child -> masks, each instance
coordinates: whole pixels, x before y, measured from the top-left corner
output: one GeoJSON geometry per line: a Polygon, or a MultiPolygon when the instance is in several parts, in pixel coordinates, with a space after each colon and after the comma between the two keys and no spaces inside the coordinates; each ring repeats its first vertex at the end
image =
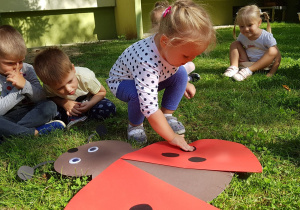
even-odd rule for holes
{"type": "MultiPolygon", "coordinates": [[[[239,10],[236,17],[235,24],[239,25],[240,33],[236,41],[231,44],[230,49],[230,67],[225,71],[224,76],[231,77],[237,81],[242,81],[253,74],[253,72],[266,68],[270,69],[269,73],[267,74],[268,78],[275,74],[280,64],[281,58],[280,52],[276,45],[277,44],[275,39],[271,33],[271,28],[269,22],[269,18],[266,12],[261,13],[261,10],[255,5],[250,5],[244,7],[239,10]],[[268,32],[259,28],[263,20],[259,17],[263,14],[268,24],[267,28],[268,32]],[[243,68],[239,71],[239,64],[243,68]]],[[[233,33],[235,39],[235,27],[234,25],[233,33]]]]}
{"type": "Polygon", "coordinates": [[[87,68],[79,67],[74,67],[69,58],[63,51],[57,48],[50,48],[43,51],[37,55],[34,62],[34,66],[37,74],[43,83],[47,96],[51,98],[58,106],[59,113],[58,118],[62,120],[66,123],[68,128],[78,122],[84,121],[88,118],[95,119],[103,119],[108,117],[116,112],[116,107],[111,101],[105,98],[106,92],[105,88],[100,83],[95,76],[94,72],[87,68]]]}
{"type": "Polygon", "coordinates": [[[123,52],[111,69],[107,83],[113,94],[122,101],[128,102],[128,115],[129,119],[128,132],[128,138],[136,140],[138,142],[145,142],[147,138],[142,124],[145,116],[154,130],[163,138],[171,144],[179,147],[186,151],[193,151],[193,147],[189,146],[182,135],[185,131],[184,126],[171,114],[176,110],[183,95],[191,99],[195,93],[194,86],[187,82],[187,72],[182,65],[192,60],[198,55],[204,52],[211,43],[215,43],[215,32],[209,16],[205,10],[192,1],[182,0],[178,0],[173,5],[168,7],[163,13],[157,33],[130,46],[123,52]],[[158,102],[158,91],[165,89],[162,100],[161,109],[159,109],[158,102]]]}
{"type": "MultiPolygon", "coordinates": [[[[150,14],[150,16],[152,27],[151,31],[157,32],[156,31],[158,30],[160,21],[163,15],[163,12],[170,6],[168,1],[159,1],[157,2],[156,2],[153,9],[150,14]]],[[[200,79],[200,75],[197,73],[190,73],[195,70],[195,66],[193,62],[189,62],[184,65],[184,67],[188,74],[188,81],[194,82],[199,80],[200,79]]]]}
{"type": "Polygon", "coordinates": [[[58,128],[62,129],[66,126],[62,122],[58,121],[47,123],[56,115],[57,109],[56,105],[51,101],[47,101],[42,88],[32,66],[26,63],[23,63],[27,51],[23,37],[18,31],[11,26],[7,25],[2,25],[0,28],[0,89],[1,93],[0,100],[0,138],[15,135],[34,135],[43,134],[58,128]]]}

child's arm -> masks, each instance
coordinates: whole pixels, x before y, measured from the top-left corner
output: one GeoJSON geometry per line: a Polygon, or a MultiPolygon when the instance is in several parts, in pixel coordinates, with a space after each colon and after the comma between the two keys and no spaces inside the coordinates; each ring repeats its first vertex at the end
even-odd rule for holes
{"type": "Polygon", "coordinates": [[[83,113],[77,109],[80,107],[81,102],[78,102],[71,100],[58,97],[51,97],[50,99],[55,102],[58,106],[60,106],[64,108],[68,116],[77,116],[81,114],[83,113]]]}
{"type": "Polygon", "coordinates": [[[0,88],[1,92],[0,101],[0,114],[1,116],[4,115],[21,101],[26,97],[20,93],[19,90],[11,85],[7,81],[7,77],[3,75],[0,74],[0,88]]]}
{"type": "Polygon", "coordinates": [[[248,68],[253,72],[254,72],[258,70],[262,69],[268,66],[269,66],[279,53],[277,46],[271,46],[262,57],[252,65],[249,67],[248,68]]]}
{"type": "Polygon", "coordinates": [[[196,92],[196,89],[194,85],[188,82],[186,88],[186,92],[185,90],[184,96],[188,99],[189,99],[193,98],[196,92]]]}
{"type": "Polygon", "coordinates": [[[104,87],[101,84],[101,87],[98,93],[92,96],[92,98],[88,101],[81,103],[79,108],[77,109],[83,113],[87,112],[88,111],[97,103],[103,99],[104,99],[105,95],[106,95],[106,91],[104,87]]]}
{"type": "Polygon", "coordinates": [[[267,77],[269,77],[273,76],[276,72],[280,64],[281,60],[281,55],[279,50],[277,46],[275,46],[278,51],[278,53],[272,66],[268,74],[267,73],[267,77]]]}
{"type": "Polygon", "coordinates": [[[0,114],[1,116],[4,115],[10,110],[14,107],[25,98],[25,96],[20,94],[18,89],[17,88],[13,88],[13,90],[11,90],[9,94],[3,97],[1,95],[0,100],[0,114]]]}
{"type": "Polygon", "coordinates": [[[163,138],[171,144],[177,146],[186,151],[193,151],[194,148],[188,145],[185,140],[183,135],[181,135],[175,134],[171,127],[169,125],[165,117],[160,109],[159,108],[156,112],[148,117],[148,120],[153,129],[163,138]]]}
{"type": "Polygon", "coordinates": [[[23,65],[22,71],[23,69],[23,75],[26,81],[24,86],[22,89],[21,93],[25,95],[29,98],[32,100],[30,101],[37,102],[46,99],[46,95],[35,72],[32,65],[25,63],[23,65]]]}
{"type": "Polygon", "coordinates": [[[16,71],[9,72],[6,76],[5,80],[12,83],[13,88],[9,93],[9,94],[4,97],[0,97],[0,106],[1,108],[0,115],[4,115],[5,114],[20,102],[27,96],[31,101],[36,102],[45,99],[46,97],[41,85],[31,65],[25,63],[23,64],[22,73],[20,70],[16,71]]]}
{"type": "Polygon", "coordinates": [[[22,90],[24,87],[26,83],[26,79],[24,78],[23,73],[20,72],[20,70],[16,70],[14,71],[10,71],[6,73],[6,80],[7,82],[11,82],[11,84],[19,90],[22,90]]]}

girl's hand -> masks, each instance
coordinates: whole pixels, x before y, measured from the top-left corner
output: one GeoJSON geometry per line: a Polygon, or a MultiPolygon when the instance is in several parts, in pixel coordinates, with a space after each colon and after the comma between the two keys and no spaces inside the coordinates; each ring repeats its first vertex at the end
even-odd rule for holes
{"type": "Polygon", "coordinates": [[[20,70],[13,70],[15,71],[10,71],[6,73],[7,77],[6,79],[7,81],[13,83],[11,84],[19,90],[24,88],[26,82],[25,77],[24,79],[22,72],[21,74],[20,70]]]}
{"type": "Polygon", "coordinates": [[[188,82],[186,88],[186,92],[185,90],[184,96],[188,99],[189,99],[193,98],[196,92],[196,89],[194,85],[188,82]]]}
{"type": "Polygon", "coordinates": [[[168,142],[172,145],[177,146],[184,150],[185,151],[194,151],[194,147],[188,145],[185,140],[184,137],[184,135],[181,135],[175,134],[175,136],[172,141],[168,142]]]}

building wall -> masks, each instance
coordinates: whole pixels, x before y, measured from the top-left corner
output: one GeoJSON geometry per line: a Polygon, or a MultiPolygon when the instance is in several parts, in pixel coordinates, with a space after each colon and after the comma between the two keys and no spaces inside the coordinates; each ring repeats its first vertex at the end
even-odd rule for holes
{"type": "Polygon", "coordinates": [[[100,40],[114,39],[120,36],[124,36],[128,39],[143,38],[143,28],[141,4],[141,0],[52,0],[0,0],[0,25],[9,24],[18,29],[22,34],[28,47],[44,46],[83,42],[90,42],[100,40]]]}
{"type": "Polygon", "coordinates": [[[39,11],[11,13],[1,13],[1,24],[8,24],[13,26],[20,31],[24,38],[28,47],[46,46],[82,42],[90,42],[102,39],[112,39],[117,38],[117,36],[114,13],[114,7],[106,7],[102,8],[83,9],[67,10],[56,10],[37,12],[39,11]]]}
{"type": "Polygon", "coordinates": [[[139,0],[116,0],[116,4],[115,11],[116,22],[117,34],[120,35],[125,35],[127,39],[142,38],[143,36],[143,26],[142,17],[141,12],[142,14],[141,1],[139,0]]]}
{"type": "Polygon", "coordinates": [[[35,11],[50,10],[71,9],[94,8],[101,7],[111,7],[115,6],[115,0],[0,0],[0,12],[14,12],[35,11]]]}
{"type": "Polygon", "coordinates": [[[96,41],[102,39],[110,39],[117,38],[113,7],[106,7],[105,8],[66,10],[59,11],[55,10],[44,12],[40,12],[34,11],[30,12],[4,13],[1,14],[1,24],[8,24],[13,26],[21,32],[25,40],[28,47],[46,46],[64,44],[96,41]]]}
{"type": "Polygon", "coordinates": [[[114,9],[116,5],[114,0],[31,0],[0,0],[0,25],[7,24],[12,25],[22,33],[28,47],[44,46],[84,42],[90,42],[102,39],[113,39],[117,37],[114,9]]]}

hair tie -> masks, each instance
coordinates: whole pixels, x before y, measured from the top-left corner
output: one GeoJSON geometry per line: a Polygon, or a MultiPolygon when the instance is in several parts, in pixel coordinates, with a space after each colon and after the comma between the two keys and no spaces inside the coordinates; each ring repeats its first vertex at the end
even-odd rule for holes
{"type": "Polygon", "coordinates": [[[171,13],[171,6],[168,7],[168,9],[167,7],[163,13],[163,17],[164,17],[169,13],[171,13]]]}

